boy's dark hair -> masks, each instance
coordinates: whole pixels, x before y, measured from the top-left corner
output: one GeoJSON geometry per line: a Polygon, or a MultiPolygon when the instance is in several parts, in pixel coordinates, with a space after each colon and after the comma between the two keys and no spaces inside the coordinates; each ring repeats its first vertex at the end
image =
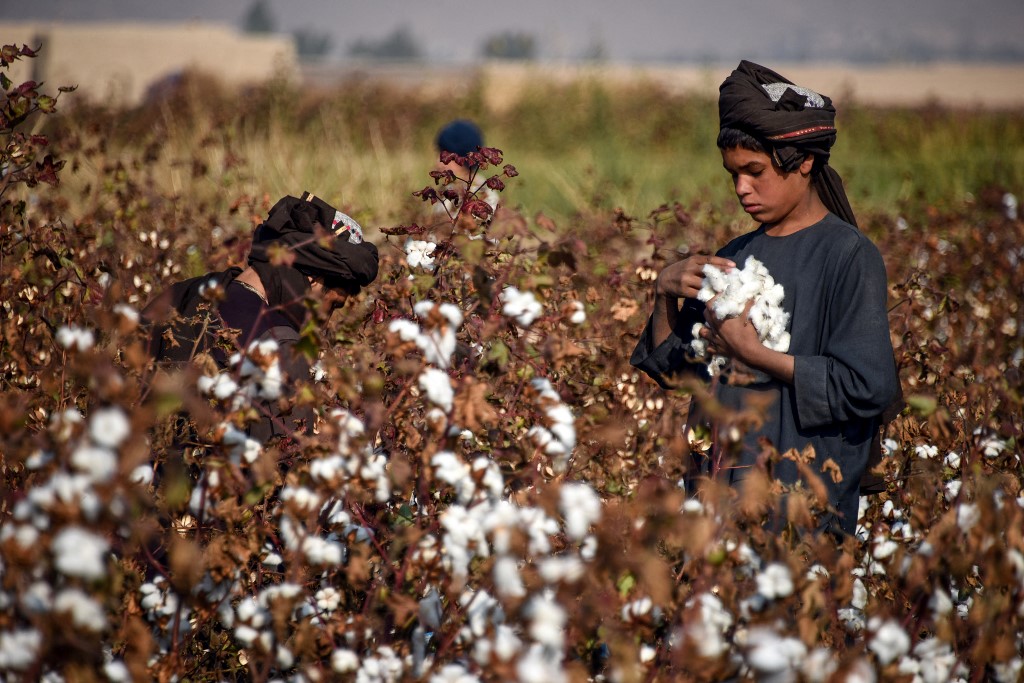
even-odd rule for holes
{"type": "Polygon", "coordinates": [[[771,155],[769,148],[759,140],[751,135],[739,129],[726,127],[721,129],[717,139],[717,147],[722,150],[734,148],[739,148],[771,155]]]}
{"type": "MultiPolygon", "coordinates": [[[[762,153],[774,158],[770,145],[739,129],[726,127],[720,130],[717,140],[717,145],[720,150],[739,148],[762,153]]],[[[820,156],[815,156],[812,172],[812,181],[824,164],[820,156]]]]}

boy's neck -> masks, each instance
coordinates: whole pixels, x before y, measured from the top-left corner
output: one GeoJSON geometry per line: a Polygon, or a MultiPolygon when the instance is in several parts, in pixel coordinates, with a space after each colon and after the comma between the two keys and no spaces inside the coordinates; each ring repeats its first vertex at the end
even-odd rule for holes
{"type": "Polygon", "coordinates": [[[770,225],[766,225],[765,233],[774,237],[779,237],[791,235],[816,224],[825,218],[829,212],[812,186],[807,199],[796,207],[782,220],[770,225]]]}

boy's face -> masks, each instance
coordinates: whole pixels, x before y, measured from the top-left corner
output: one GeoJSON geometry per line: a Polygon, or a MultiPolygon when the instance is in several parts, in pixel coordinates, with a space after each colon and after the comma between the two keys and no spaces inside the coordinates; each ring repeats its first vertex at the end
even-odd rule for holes
{"type": "Polygon", "coordinates": [[[783,225],[797,214],[805,204],[810,191],[810,173],[814,157],[808,156],[799,168],[787,174],[774,164],[769,154],[736,147],[721,150],[723,165],[732,177],[736,194],[745,211],[760,223],[771,225],[783,225]]]}

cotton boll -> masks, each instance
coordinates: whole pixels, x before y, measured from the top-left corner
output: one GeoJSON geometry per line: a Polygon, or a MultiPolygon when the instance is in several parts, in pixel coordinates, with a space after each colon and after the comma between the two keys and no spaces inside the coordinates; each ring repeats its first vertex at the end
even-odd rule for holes
{"type": "Polygon", "coordinates": [[[436,368],[427,368],[421,374],[418,381],[419,388],[423,389],[428,399],[446,412],[450,412],[453,406],[454,394],[450,378],[447,373],[436,368]]]}
{"type": "Polygon", "coordinates": [[[886,666],[908,652],[910,648],[911,640],[905,629],[897,622],[893,620],[882,622],[880,618],[874,616],[869,624],[869,628],[873,633],[868,646],[875,654],[882,666],[886,666]]]}
{"type": "Polygon", "coordinates": [[[79,589],[75,588],[70,588],[62,591],[55,597],[53,606],[54,612],[69,615],[73,625],[86,631],[99,632],[106,627],[106,614],[102,606],[95,600],[79,589]]]}
{"type": "Polygon", "coordinates": [[[118,469],[118,460],[115,452],[106,447],[96,447],[81,445],[71,453],[70,462],[74,468],[88,475],[92,481],[100,483],[108,481],[115,475],[118,469]]]}
{"type": "Polygon", "coordinates": [[[758,593],[769,599],[787,596],[793,592],[794,586],[789,568],[785,565],[780,563],[773,563],[766,566],[764,570],[757,575],[756,580],[758,593]]]}
{"type": "Polygon", "coordinates": [[[567,620],[567,615],[564,609],[550,597],[541,595],[533,597],[527,606],[526,613],[531,621],[528,633],[538,642],[555,650],[561,650],[564,644],[564,627],[567,620]]]}
{"type": "Polygon", "coordinates": [[[495,589],[500,596],[508,598],[519,598],[526,595],[526,591],[519,573],[518,565],[515,559],[504,555],[496,560],[493,569],[493,577],[495,589]]]}
{"type": "Polygon", "coordinates": [[[353,651],[343,648],[338,648],[332,653],[331,660],[331,667],[336,673],[343,674],[349,673],[357,670],[361,664],[358,655],[353,651]]]}
{"type": "Polygon", "coordinates": [[[59,533],[52,541],[51,549],[55,556],[55,567],[66,576],[78,577],[89,580],[97,580],[106,576],[107,570],[106,556],[110,546],[105,539],[79,527],[68,527],[59,533]]]}
{"type": "Polygon", "coordinates": [[[509,286],[501,293],[500,298],[503,303],[502,314],[515,319],[518,324],[523,327],[529,327],[540,315],[543,307],[532,292],[520,292],[517,288],[509,286]]]}
{"type": "Polygon", "coordinates": [[[432,242],[411,239],[406,242],[405,249],[407,257],[407,262],[410,268],[423,268],[429,271],[433,271],[435,267],[434,259],[432,255],[436,248],[436,244],[432,242]]]}
{"type": "Polygon", "coordinates": [[[569,537],[576,540],[580,540],[588,533],[590,525],[600,519],[601,513],[601,503],[600,499],[591,487],[586,484],[567,483],[562,485],[560,493],[560,508],[565,518],[566,532],[569,537]]]}
{"type": "Polygon", "coordinates": [[[127,438],[131,430],[129,421],[122,410],[118,406],[96,410],[91,416],[89,422],[89,435],[93,442],[100,446],[115,449],[127,438]]]}

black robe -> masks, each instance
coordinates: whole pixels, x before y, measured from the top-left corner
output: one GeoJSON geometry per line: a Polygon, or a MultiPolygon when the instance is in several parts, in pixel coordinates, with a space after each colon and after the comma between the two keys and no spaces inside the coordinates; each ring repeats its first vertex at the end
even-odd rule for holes
{"type": "MultiPolygon", "coordinates": [[[[897,398],[899,385],[888,328],[886,270],[879,251],[866,236],[831,213],[822,221],[785,237],[768,236],[763,226],[730,242],[717,253],[741,265],[749,255],[759,259],[785,291],[783,307],[790,315],[791,346],[788,353],[794,357],[794,381],[791,385],[775,380],[747,386],[718,385],[717,398],[728,407],[741,408],[753,393],[773,397],[763,428],[746,436],[742,458],[723,474],[733,483],[739,483],[759,454],[758,437],[765,436],[781,452],[811,444],[816,452],[815,472],[829,457],[838,464],[844,478],[838,484],[823,474],[832,505],[839,511],[841,529],[851,534],[855,529],[859,499],[859,482],[864,473],[883,410],[897,398]]],[[[652,346],[650,321],[632,355],[630,362],[667,388],[676,372],[707,376],[706,366],[686,358],[694,323],[703,321],[704,303],[686,299],[674,332],[659,347],[652,346]]],[[[795,463],[785,459],[773,468],[774,477],[789,484],[799,480],[795,463]]]]}

